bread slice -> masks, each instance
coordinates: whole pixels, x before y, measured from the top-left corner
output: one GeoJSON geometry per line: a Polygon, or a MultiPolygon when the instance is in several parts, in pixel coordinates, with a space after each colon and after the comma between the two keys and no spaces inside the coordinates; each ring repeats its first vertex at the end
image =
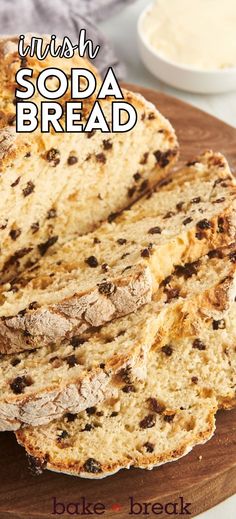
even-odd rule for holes
{"type": "Polygon", "coordinates": [[[190,320],[188,314],[191,308],[190,317],[201,308],[205,316],[218,322],[234,300],[236,292],[236,275],[235,248],[214,251],[197,262],[185,265],[185,267],[177,266],[174,274],[163,282],[152,303],[145,306],[137,312],[108,324],[98,331],[88,332],[81,337],[75,336],[70,341],[66,340],[60,346],[56,343],[33,351],[2,357],[0,364],[0,430],[15,430],[25,424],[39,425],[47,423],[54,419],[62,416],[65,412],[76,413],[103,400],[116,389],[117,376],[122,378],[125,392],[129,391],[135,380],[146,378],[147,354],[155,341],[169,343],[169,332],[182,322],[185,330],[190,320]]]}
{"type": "Polygon", "coordinates": [[[112,474],[123,468],[138,467],[151,469],[155,466],[174,460],[188,453],[194,445],[204,442],[214,433],[214,415],[218,407],[227,402],[227,408],[236,404],[236,372],[232,365],[232,361],[236,356],[235,346],[236,336],[236,303],[233,303],[224,319],[217,322],[203,315],[202,308],[192,313],[191,304],[188,305],[188,318],[192,328],[184,327],[186,312],[173,331],[169,330],[169,342],[164,345],[158,341],[149,354],[148,365],[148,378],[144,381],[133,384],[129,392],[124,392],[123,386],[117,391],[117,395],[98,406],[86,410],[78,415],[67,414],[60,420],[38,428],[28,427],[17,432],[17,438],[19,442],[34,459],[30,461],[38,467],[88,478],[101,478],[112,474]]]}
{"type": "Polygon", "coordinates": [[[3,286],[0,292],[0,352],[5,353],[38,347],[83,333],[88,326],[99,326],[111,320],[130,313],[149,301],[158,288],[161,281],[173,271],[174,265],[182,265],[196,260],[211,249],[229,244],[235,240],[236,206],[236,184],[231,174],[226,160],[219,154],[207,152],[192,165],[188,166],[168,179],[167,185],[139,201],[129,210],[125,212],[114,221],[103,224],[97,231],[71,241],[62,246],[57,246],[53,253],[10,283],[3,286]]]}
{"type": "MultiPolygon", "coordinates": [[[[144,408],[134,407],[133,401],[136,397],[124,397],[127,404],[123,406],[123,397],[117,406],[114,401],[106,402],[105,407],[91,408],[78,418],[69,414],[62,420],[40,428],[28,428],[17,431],[16,436],[19,444],[25,448],[28,461],[29,470],[35,475],[41,475],[45,469],[55,472],[91,479],[101,479],[116,473],[121,469],[138,468],[151,470],[168,462],[173,462],[186,455],[198,444],[203,444],[211,438],[215,431],[215,417],[216,409],[212,400],[200,399],[184,409],[175,407],[165,415],[161,414],[150,413],[148,403],[141,397],[139,404],[144,408]],[[147,419],[147,429],[140,429],[140,423],[147,419]],[[127,407],[128,401],[131,407],[127,407]]],[[[145,391],[144,396],[155,400],[155,397],[148,397],[150,393],[145,391]]]]}
{"type": "MultiPolygon", "coordinates": [[[[156,108],[141,96],[124,90],[124,101],[131,104],[137,109],[138,122],[131,131],[126,133],[102,133],[98,130],[90,133],[42,133],[38,131],[31,133],[15,133],[15,73],[22,66],[28,66],[34,70],[34,83],[44,67],[57,66],[64,70],[70,80],[71,68],[87,67],[97,74],[92,65],[77,56],[70,60],[63,58],[47,58],[44,62],[28,57],[24,60],[18,57],[16,41],[0,40],[0,60],[1,66],[0,89],[0,188],[1,198],[0,221],[0,237],[1,254],[0,263],[1,281],[12,278],[17,272],[30,265],[38,258],[52,251],[56,243],[60,244],[77,235],[81,235],[94,229],[112,213],[120,211],[129,205],[165,176],[171,165],[176,161],[178,153],[178,145],[174,130],[169,122],[160,114],[156,108]]],[[[111,121],[112,102],[116,102],[115,98],[108,98],[100,103],[107,121],[111,121]]],[[[85,123],[94,104],[95,96],[84,101],[81,123],[85,123]]],[[[33,100],[38,105],[42,99],[36,93],[33,100]]],[[[66,94],[59,102],[70,101],[70,97],[66,94]]],[[[50,88],[55,89],[53,78],[50,88]]]]}

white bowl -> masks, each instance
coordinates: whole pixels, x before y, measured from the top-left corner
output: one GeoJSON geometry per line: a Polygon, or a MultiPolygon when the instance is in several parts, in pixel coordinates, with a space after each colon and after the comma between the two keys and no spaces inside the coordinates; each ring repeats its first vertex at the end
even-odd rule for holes
{"type": "Polygon", "coordinates": [[[151,45],[142,29],[143,25],[143,21],[148,11],[152,8],[153,2],[143,10],[138,19],[138,39],[140,55],[143,62],[147,69],[155,76],[166,83],[176,88],[190,92],[206,94],[223,93],[235,90],[236,92],[236,68],[231,68],[219,70],[213,70],[207,71],[180,65],[170,61],[159,54],[151,45]]]}

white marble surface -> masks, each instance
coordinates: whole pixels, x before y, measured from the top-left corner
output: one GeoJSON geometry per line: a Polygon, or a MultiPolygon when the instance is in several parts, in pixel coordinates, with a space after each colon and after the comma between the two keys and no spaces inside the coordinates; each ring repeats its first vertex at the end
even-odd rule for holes
{"type": "MultiPolygon", "coordinates": [[[[149,0],[137,0],[134,4],[128,7],[118,14],[100,24],[101,28],[106,36],[110,39],[116,51],[117,56],[126,64],[126,75],[124,79],[128,82],[131,82],[166,92],[194,105],[205,111],[210,113],[230,124],[236,127],[236,91],[229,94],[213,95],[198,95],[185,93],[174,89],[166,85],[152,76],[144,67],[139,57],[137,43],[136,25],[139,14],[144,7],[149,3],[149,0]]],[[[200,515],[197,519],[221,519],[224,517],[227,519],[235,519],[236,515],[236,495],[210,510],[200,515]]]]}

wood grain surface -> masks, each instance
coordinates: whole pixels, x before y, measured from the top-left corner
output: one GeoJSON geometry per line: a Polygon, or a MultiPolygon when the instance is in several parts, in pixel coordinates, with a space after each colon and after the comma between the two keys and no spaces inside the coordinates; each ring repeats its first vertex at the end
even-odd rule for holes
{"type": "MultiPolygon", "coordinates": [[[[30,474],[23,449],[18,446],[12,433],[0,433],[0,519],[48,519],[54,517],[80,517],[76,514],[64,513],[59,515],[53,514],[53,498],[56,497],[57,501],[65,504],[81,502],[82,495],[90,502],[105,504],[104,518],[129,519],[129,497],[133,496],[135,501],[141,503],[180,503],[180,495],[185,502],[191,503],[189,517],[194,517],[201,512],[208,509],[236,492],[236,410],[228,412],[219,412],[217,418],[217,431],[212,440],[203,446],[196,447],[187,457],[149,472],[135,469],[128,471],[122,471],[112,477],[98,481],[86,480],[47,472],[37,477],[30,474]]],[[[183,162],[208,149],[224,153],[228,159],[232,169],[236,172],[236,130],[216,119],[170,96],[129,84],[129,88],[141,93],[158,107],[163,114],[168,117],[176,129],[181,146],[181,154],[180,161],[183,162]]],[[[166,518],[170,516],[163,512],[157,517],[166,518]]],[[[149,518],[157,516],[150,512],[149,518]]],[[[142,508],[140,516],[144,517],[142,508]]],[[[178,505],[177,512],[181,511],[178,505]]],[[[75,510],[71,506],[70,511],[75,510]]]]}
{"type": "Polygon", "coordinates": [[[167,95],[163,93],[148,89],[142,88],[138,85],[124,84],[125,87],[141,94],[154,104],[170,121],[175,128],[181,148],[180,162],[184,162],[208,149],[213,149],[213,151],[219,151],[226,155],[232,169],[236,175],[236,129],[198,109],[175,98],[167,95]]]}

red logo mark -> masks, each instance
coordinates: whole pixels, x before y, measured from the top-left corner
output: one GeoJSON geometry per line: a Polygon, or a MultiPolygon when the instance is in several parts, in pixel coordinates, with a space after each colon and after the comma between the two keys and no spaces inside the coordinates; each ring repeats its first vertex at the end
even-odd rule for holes
{"type": "Polygon", "coordinates": [[[120,511],[122,507],[121,504],[116,503],[115,505],[114,503],[111,507],[111,508],[114,512],[118,512],[120,511]]]}

